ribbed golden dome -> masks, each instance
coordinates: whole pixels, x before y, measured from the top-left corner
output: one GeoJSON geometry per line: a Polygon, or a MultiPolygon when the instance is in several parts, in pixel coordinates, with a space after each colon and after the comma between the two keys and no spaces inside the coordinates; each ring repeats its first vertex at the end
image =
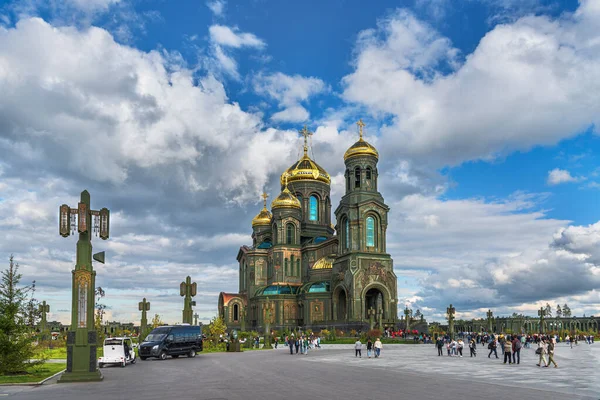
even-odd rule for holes
{"type": "Polygon", "coordinates": [[[312,132],[308,131],[306,125],[302,130],[298,131],[304,136],[304,148],[303,146],[304,153],[301,159],[295,163],[282,174],[280,179],[281,185],[284,185],[287,176],[287,182],[292,182],[302,180],[315,180],[330,184],[331,180],[330,175],[320,166],[308,156],[308,137],[312,135],[312,132]]]}
{"type": "Polygon", "coordinates": [[[286,174],[288,182],[292,182],[302,180],[315,180],[330,184],[331,180],[330,176],[324,169],[311,159],[308,156],[306,152],[301,159],[295,163],[282,174],[280,180],[281,184],[283,185],[285,180],[286,174]]]}
{"type": "Polygon", "coordinates": [[[344,159],[345,161],[349,158],[356,156],[368,155],[376,157],[378,160],[379,156],[378,151],[372,145],[365,141],[362,138],[354,144],[348,149],[344,155],[344,159]]]}
{"type": "Polygon", "coordinates": [[[261,226],[263,225],[270,226],[272,217],[272,214],[264,207],[259,213],[259,214],[254,217],[252,221],[252,226],[261,226]]]}
{"type": "Polygon", "coordinates": [[[325,256],[320,259],[313,265],[311,269],[315,270],[320,269],[332,269],[334,258],[329,256],[325,256]]]}
{"type": "Polygon", "coordinates": [[[259,214],[254,217],[252,221],[252,226],[264,226],[262,225],[270,226],[272,217],[272,214],[268,211],[266,207],[268,195],[265,193],[262,194],[263,202],[263,208],[259,213],[259,214]]]}
{"type": "Polygon", "coordinates": [[[294,208],[301,209],[301,204],[297,197],[292,194],[286,186],[284,189],[276,199],[272,202],[271,207],[272,209],[279,208],[294,208]]]}
{"type": "Polygon", "coordinates": [[[379,156],[378,151],[370,144],[363,139],[363,127],[366,125],[360,119],[357,123],[359,129],[359,133],[360,137],[358,141],[351,146],[346,152],[344,156],[344,162],[349,158],[356,156],[360,156],[367,155],[376,157],[378,160],[379,156]]]}

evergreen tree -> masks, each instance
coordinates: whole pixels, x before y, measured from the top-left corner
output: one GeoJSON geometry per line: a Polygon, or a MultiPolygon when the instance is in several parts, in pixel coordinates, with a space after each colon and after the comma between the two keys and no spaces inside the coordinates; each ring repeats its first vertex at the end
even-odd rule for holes
{"type": "Polygon", "coordinates": [[[556,307],[556,316],[560,318],[561,316],[562,318],[563,314],[560,304],[559,303],[556,307]]]}
{"type": "Polygon", "coordinates": [[[11,254],[8,269],[1,272],[0,283],[0,375],[24,373],[28,367],[43,363],[43,361],[29,362],[33,357],[37,349],[36,338],[28,324],[28,307],[27,296],[32,288],[27,286],[23,287],[19,286],[22,275],[18,273],[19,265],[15,263],[11,254]]]}
{"type": "Polygon", "coordinates": [[[547,302],[545,309],[545,317],[552,317],[552,307],[547,302]]]}
{"type": "Polygon", "coordinates": [[[565,303],[562,308],[562,313],[564,317],[571,317],[571,311],[568,305],[565,303]]]}

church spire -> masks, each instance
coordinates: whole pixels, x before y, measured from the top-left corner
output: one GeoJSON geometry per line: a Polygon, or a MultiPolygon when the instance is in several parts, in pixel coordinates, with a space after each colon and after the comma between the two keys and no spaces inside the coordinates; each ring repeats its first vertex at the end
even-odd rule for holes
{"type": "Polygon", "coordinates": [[[304,158],[307,158],[308,156],[308,138],[314,134],[308,130],[306,124],[301,131],[300,129],[299,133],[304,137],[304,148],[303,146],[304,154],[304,158]]]}

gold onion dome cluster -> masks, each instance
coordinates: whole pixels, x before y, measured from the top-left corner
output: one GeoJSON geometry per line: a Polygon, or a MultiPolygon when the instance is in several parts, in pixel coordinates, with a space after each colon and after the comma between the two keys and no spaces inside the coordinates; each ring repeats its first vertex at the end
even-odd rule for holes
{"type": "Polygon", "coordinates": [[[294,208],[301,209],[301,204],[298,198],[288,190],[287,185],[284,189],[276,199],[272,202],[271,207],[272,209],[279,208],[294,208]]]}
{"type": "Polygon", "coordinates": [[[363,127],[366,125],[360,120],[356,123],[359,127],[359,132],[360,136],[359,140],[355,143],[348,149],[344,155],[344,161],[352,157],[365,155],[369,156],[373,156],[378,159],[379,158],[379,154],[375,147],[370,144],[363,139],[363,127]]]}

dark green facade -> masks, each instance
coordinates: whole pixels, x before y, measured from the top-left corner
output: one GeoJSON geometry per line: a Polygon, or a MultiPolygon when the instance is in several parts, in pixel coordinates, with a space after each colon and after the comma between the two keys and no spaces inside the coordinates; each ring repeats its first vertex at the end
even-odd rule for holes
{"type": "Polygon", "coordinates": [[[219,297],[219,314],[230,328],[264,331],[268,321],[271,329],[323,328],[358,329],[367,330],[371,324],[383,328],[397,324],[397,282],[392,259],[386,251],[386,233],[389,209],[378,189],[377,151],[361,138],[346,154],[346,192],[335,211],[337,226],[331,224],[330,176],[308,156],[306,140],[303,157],[281,175],[281,194],[273,201],[270,213],[265,206],[253,221],[252,246],[241,246],[237,258],[239,265],[239,293],[221,293],[219,297]],[[271,321],[265,320],[268,314],[271,321]]]}

